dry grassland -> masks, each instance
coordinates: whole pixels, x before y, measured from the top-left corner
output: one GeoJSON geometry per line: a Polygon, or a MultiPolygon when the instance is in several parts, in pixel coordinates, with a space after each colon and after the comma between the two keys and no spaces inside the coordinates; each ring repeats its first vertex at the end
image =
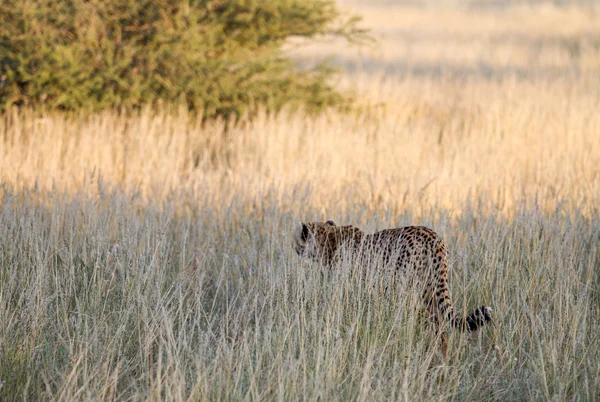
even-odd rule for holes
{"type": "Polygon", "coordinates": [[[312,63],[328,56],[345,68],[337,85],[355,91],[360,109],[351,114],[332,111],[316,117],[299,112],[264,113],[225,131],[225,122],[200,123],[186,112],[173,113],[144,110],[133,116],[110,111],[85,118],[14,110],[0,118],[0,400],[416,400],[564,400],[597,400],[600,395],[600,80],[600,9],[590,5],[475,6],[399,5],[364,2],[343,5],[362,14],[379,43],[369,48],[352,48],[329,42],[290,50],[300,63],[312,63]],[[409,292],[386,296],[353,277],[351,266],[327,273],[316,264],[299,261],[291,249],[291,231],[298,220],[328,220],[359,225],[368,231],[419,223],[435,228],[446,240],[450,250],[452,296],[461,313],[482,302],[493,307],[496,325],[470,336],[451,333],[449,359],[442,359],[429,334],[418,322],[415,297],[409,292]]]}

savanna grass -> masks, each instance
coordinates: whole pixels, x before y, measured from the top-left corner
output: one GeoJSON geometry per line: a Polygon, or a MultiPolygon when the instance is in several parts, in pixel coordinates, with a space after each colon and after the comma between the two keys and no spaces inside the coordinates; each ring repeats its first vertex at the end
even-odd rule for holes
{"type": "Polygon", "coordinates": [[[358,90],[361,105],[355,113],[258,112],[253,120],[205,122],[184,110],[178,113],[145,109],[135,113],[107,111],[86,117],[12,109],[0,116],[0,400],[444,400],[597,400],[600,393],[600,284],[597,276],[600,269],[600,89],[597,78],[600,65],[598,13],[593,6],[541,6],[495,8],[386,6],[359,9],[381,40],[380,49],[359,56],[334,44],[294,53],[298,60],[308,62],[330,52],[348,68],[337,86],[358,90]],[[494,308],[494,324],[471,336],[450,332],[448,359],[443,359],[431,332],[420,322],[419,300],[409,288],[388,294],[373,283],[378,266],[360,267],[343,264],[332,271],[297,258],[291,247],[291,233],[299,220],[328,220],[360,226],[367,232],[416,223],[434,228],[449,244],[451,298],[461,314],[483,303],[494,308]]]}
{"type": "MultiPolygon", "coordinates": [[[[176,201],[193,195],[182,193],[167,201],[150,201],[138,206],[133,196],[114,189],[93,200],[83,193],[71,195],[59,192],[15,191],[4,185],[0,222],[1,344],[0,375],[3,399],[159,399],[163,400],[266,399],[437,399],[451,397],[461,399],[593,399],[600,393],[598,291],[600,222],[575,212],[543,213],[530,208],[519,209],[512,220],[466,207],[457,219],[444,209],[420,216],[419,221],[435,228],[447,240],[450,251],[452,295],[458,311],[465,312],[483,300],[494,308],[494,325],[470,336],[451,332],[448,360],[443,360],[432,337],[418,317],[419,297],[411,292],[386,293],[352,273],[368,267],[341,266],[331,271],[299,259],[290,248],[292,226],[298,214],[315,215],[299,199],[283,208],[275,195],[265,197],[259,215],[253,215],[254,206],[242,197],[234,197],[228,207],[214,206],[208,196],[197,196],[185,212],[176,201]],[[39,202],[40,197],[52,201],[47,205],[39,202]]],[[[413,223],[418,219],[408,212],[388,222],[377,218],[364,225],[370,230],[413,223]]],[[[367,207],[358,203],[344,213],[358,222],[367,207]]],[[[96,179],[89,186],[101,185],[96,179]]]]}

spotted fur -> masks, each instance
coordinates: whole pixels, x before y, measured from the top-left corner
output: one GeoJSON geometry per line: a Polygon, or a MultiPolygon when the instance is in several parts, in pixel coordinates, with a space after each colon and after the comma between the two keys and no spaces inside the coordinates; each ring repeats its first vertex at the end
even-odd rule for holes
{"type": "MultiPolygon", "coordinates": [[[[448,262],[446,246],[442,238],[429,228],[420,226],[413,226],[383,230],[372,234],[367,234],[353,226],[338,226],[332,221],[318,222],[300,223],[294,234],[294,248],[299,255],[329,266],[336,264],[344,255],[349,255],[359,263],[368,263],[378,259],[386,265],[395,268],[394,275],[415,273],[417,277],[424,286],[422,295],[424,306],[437,324],[444,320],[460,331],[475,331],[491,320],[491,308],[484,306],[479,307],[466,317],[456,314],[450,299],[447,270],[448,262]],[[344,254],[344,250],[352,252],[344,254]]],[[[445,335],[442,336],[445,352],[445,335]]]]}

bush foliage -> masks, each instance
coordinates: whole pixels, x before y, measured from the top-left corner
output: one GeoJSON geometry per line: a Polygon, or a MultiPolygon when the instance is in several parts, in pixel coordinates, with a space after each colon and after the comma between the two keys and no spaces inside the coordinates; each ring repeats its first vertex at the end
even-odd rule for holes
{"type": "Polygon", "coordinates": [[[48,109],[92,111],[115,107],[134,108],[159,101],[169,104],[184,103],[191,109],[203,112],[205,118],[253,111],[261,105],[271,110],[278,109],[285,104],[300,105],[316,108],[345,102],[345,96],[332,88],[329,81],[333,69],[323,64],[307,70],[300,70],[282,50],[283,43],[291,37],[311,38],[320,35],[343,36],[350,40],[364,37],[364,31],[357,27],[358,17],[343,16],[332,0],[175,0],[5,0],[0,3],[0,110],[13,105],[42,106],[48,109]]]}

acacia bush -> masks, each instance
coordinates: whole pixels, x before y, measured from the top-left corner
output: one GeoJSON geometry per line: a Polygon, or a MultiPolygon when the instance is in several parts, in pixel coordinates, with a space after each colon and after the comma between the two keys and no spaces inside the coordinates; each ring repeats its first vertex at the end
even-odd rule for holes
{"type": "Polygon", "coordinates": [[[333,0],[178,0],[174,1],[158,0],[5,0],[0,3],[0,111],[15,105],[74,111],[93,111],[110,108],[135,108],[149,103],[184,104],[193,110],[201,111],[205,118],[256,111],[259,105],[273,111],[287,104],[315,109],[345,103],[349,97],[332,88],[329,79],[334,70],[323,64],[310,69],[299,69],[283,51],[281,46],[291,37],[311,38],[320,35],[343,36],[350,40],[360,39],[366,33],[357,26],[359,19],[354,16],[343,16],[333,0]]]}

